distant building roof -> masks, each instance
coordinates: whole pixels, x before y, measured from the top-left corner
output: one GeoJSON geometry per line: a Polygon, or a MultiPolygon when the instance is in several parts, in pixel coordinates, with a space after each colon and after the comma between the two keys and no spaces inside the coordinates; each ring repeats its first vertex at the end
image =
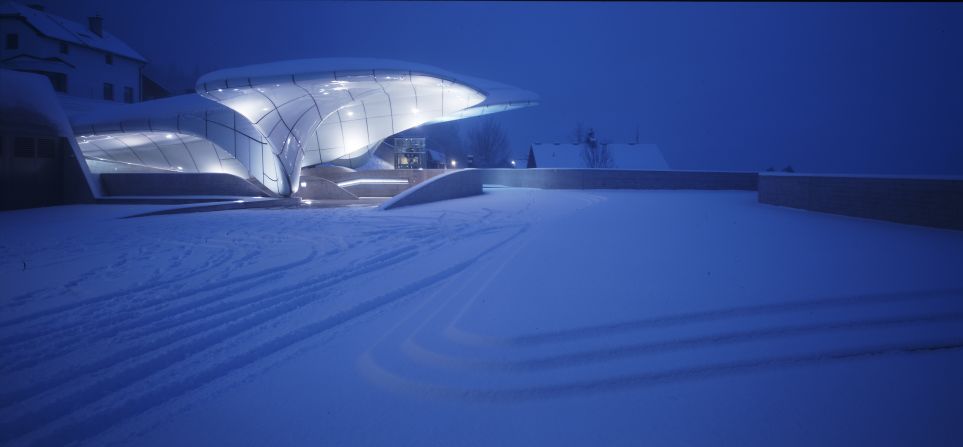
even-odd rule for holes
{"type": "Polygon", "coordinates": [[[146,63],[145,58],[119,39],[106,31],[102,31],[102,36],[98,36],[83,25],[12,1],[0,3],[0,17],[17,17],[22,18],[39,33],[47,37],[80,45],[100,50],[146,63]]]}
{"type": "MultiPolygon", "coordinates": [[[[657,145],[653,144],[614,144],[605,145],[612,160],[612,169],[645,170],[668,170],[669,167],[657,145]]],[[[587,168],[586,161],[583,157],[584,145],[567,143],[535,143],[531,145],[530,156],[534,158],[536,168],[587,168]]]]}

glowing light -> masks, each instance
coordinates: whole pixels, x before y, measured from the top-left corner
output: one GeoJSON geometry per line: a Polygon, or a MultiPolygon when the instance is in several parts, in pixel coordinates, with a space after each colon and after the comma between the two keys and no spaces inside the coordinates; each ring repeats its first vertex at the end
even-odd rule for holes
{"type": "Polygon", "coordinates": [[[177,166],[176,169],[180,171],[184,170],[183,169],[183,167],[181,166],[177,166]]]}
{"type": "Polygon", "coordinates": [[[267,107],[265,107],[261,109],[263,110],[261,111],[268,111],[271,109],[267,107]]]}
{"type": "Polygon", "coordinates": [[[312,201],[310,200],[302,200],[302,203],[309,205],[313,204],[312,203],[312,201]]]}
{"type": "Polygon", "coordinates": [[[409,183],[407,179],[366,179],[362,178],[343,182],[337,184],[338,186],[343,188],[352,186],[360,184],[407,184],[409,183]]]}
{"type": "Polygon", "coordinates": [[[415,114],[419,113],[419,109],[417,108],[412,108],[412,113],[417,113],[415,114]]]}
{"type": "Polygon", "coordinates": [[[511,160],[511,165],[513,166],[517,165],[516,164],[515,160],[511,160]]]}
{"type": "Polygon", "coordinates": [[[329,92],[323,92],[324,95],[329,95],[329,92]]]}
{"type": "Polygon", "coordinates": [[[223,89],[220,88],[216,90],[219,92],[223,92],[223,89]]]}
{"type": "Polygon", "coordinates": [[[307,187],[307,183],[305,182],[301,182],[300,185],[302,188],[307,187]]]}
{"type": "Polygon", "coordinates": [[[174,135],[169,133],[165,135],[165,138],[168,139],[173,139],[174,137],[174,135]]]}
{"type": "Polygon", "coordinates": [[[349,116],[353,116],[354,114],[354,112],[352,111],[348,111],[347,114],[349,116]]]}
{"type": "Polygon", "coordinates": [[[451,165],[453,168],[456,167],[457,163],[457,161],[455,160],[451,160],[451,165]]]}

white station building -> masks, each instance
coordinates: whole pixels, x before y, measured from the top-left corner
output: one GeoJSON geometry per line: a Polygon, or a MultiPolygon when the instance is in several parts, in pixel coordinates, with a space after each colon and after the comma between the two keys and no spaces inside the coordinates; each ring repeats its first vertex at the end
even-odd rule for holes
{"type": "Polygon", "coordinates": [[[384,139],[417,126],[477,116],[535,105],[539,98],[532,92],[491,81],[456,74],[437,67],[389,59],[343,58],[293,60],[216,71],[197,79],[194,93],[140,102],[143,97],[141,74],[146,59],[103,28],[103,19],[91,16],[86,26],[48,13],[42,7],[0,2],[3,44],[0,54],[0,169],[2,208],[62,203],[75,187],[59,179],[67,170],[86,179],[92,199],[129,195],[163,195],[178,188],[161,188],[174,183],[194,184],[173,194],[196,195],[232,195],[214,186],[231,182],[259,195],[287,197],[299,192],[302,168],[324,165],[362,166],[384,139]],[[123,177],[117,174],[139,174],[115,182],[137,183],[140,193],[112,191],[108,183],[123,177]],[[24,190],[39,191],[39,185],[46,185],[41,198],[27,199],[24,190]],[[176,183],[156,174],[206,174],[180,177],[176,183]]]}
{"type": "Polygon", "coordinates": [[[385,138],[416,126],[476,116],[535,105],[539,99],[533,93],[498,83],[459,75],[430,66],[386,59],[341,58],[288,61],[223,70],[203,76],[197,83],[197,93],[111,108],[75,116],[71,121],[80,147],[92,174],[119,172],[226,173],[255,180],[280,197],[297,192],[301,167],[351,160],[360,165],[385,138]]]}

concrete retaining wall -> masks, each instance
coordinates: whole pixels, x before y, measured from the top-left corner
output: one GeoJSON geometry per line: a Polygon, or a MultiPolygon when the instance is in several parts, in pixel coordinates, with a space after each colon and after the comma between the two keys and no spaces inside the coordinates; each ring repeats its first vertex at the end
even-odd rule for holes
{"type": "Polygon", "coordinates": [[[515,187],[527,187],[549,189],[687,189],[710,190],[756,190],[758,174],[754,172],[673,171],[651,171],[596,169],[486,169],[482,171],[483,183],[515,187]]]}
{"type": "Polygon", "coordinates": [[[300,180],[301,185],[296,193],[292,195],[294,197],[315,200],[357,200],[357,196],[348,191],[329,180],[318,177],[310,177],[302,176],[300,180]]]}
{"type": "Polygon", "coordinates": [[[428,169],[418,170],[406,169],[384,170],[349,171],[333,169],[327,167],[313,167],[311,168],[303,168],[301,172],[302,177],[307,176],[322,177],[337,183],[359,179],[404,179],[408,180],[410,184],[416,184],[426,180],[451,171],[442,169],[428,169]]]}
{"type": "Polygon", "coordinates": [[[407,206],[482,194],[482,170],[466,169],[464,170],[450,171],[446,174],[434,177],[407,190],[382,204],[382,209],[387,210],[407,206]]]}
{"type": "Polygon", "coordinates": [[[214,196],[271,197],[271,192],[265,188],[253,182],[233,175],[220,173],[118,173],[114,174],[101,174],[100,177],[104,193],[110,196],[181,196],[185,195],[214,196]]]}
{"type": "Polygon", "coordinates": [[[411,183],[403,183],[401,184],[358,184],[344,187],[345,190],[358,197],[393,197],[408,189],[413,186],[411,183]]]}
{"type": "Polygon", "coordinates": [[[963,179],[935,178],[873,177],[787,174],[761,174],[759,178],[759,190],[758,199],[760,203],[867,218],[886,220],[902,223],[963,230],[963,179]]]}

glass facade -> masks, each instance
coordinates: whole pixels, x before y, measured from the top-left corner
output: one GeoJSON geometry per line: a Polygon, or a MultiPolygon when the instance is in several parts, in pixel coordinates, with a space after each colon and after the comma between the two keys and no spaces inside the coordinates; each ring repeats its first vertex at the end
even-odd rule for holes
{"type": "MultiPolygon", "coordinates": [[[[74,124],[77,140],[92,173],[131,172],[196,172],[225,173],[257,181],[278,195],[286,195],[291,192],[282,168],[270,145],[247,120],[230,110],[198,97],[209,109],[170,114],[159,113],[144,119],[113,120],[89,119],[91,124],[74,124]]],[[[150,103],[139,103],[131,107],[150,107],[150,103]]],[[[183,107],[188,110],[196,107],[183,107]]]]}
{"type": "MultiPolygon", "coordinates": [[[[223,172],[254,179],[281,196],[296,192],[302,167],[338,160],[363,160],[385,138],[416,126],[535,105],[537,99],[529,92],[483,80],[456,81],[455,76],[440,70],[436,73],[403,69],[326,71],[311,70],[311,63],[337,64],[342,60],[312,60],[254,66],[213,73],[202,78],[197,87],[198,95],[146,102],[128,106],[138,112],[125,115],[121,112],[111,118],[94,117],[74,126],[78,141],[93,173],[143,169],[153,172],[223,172]]],[[[366,60],[383,67],[381,60],[366,60]]],[[[358,65],[358,60],[350,60],[347,65],[358,65]]]]}

